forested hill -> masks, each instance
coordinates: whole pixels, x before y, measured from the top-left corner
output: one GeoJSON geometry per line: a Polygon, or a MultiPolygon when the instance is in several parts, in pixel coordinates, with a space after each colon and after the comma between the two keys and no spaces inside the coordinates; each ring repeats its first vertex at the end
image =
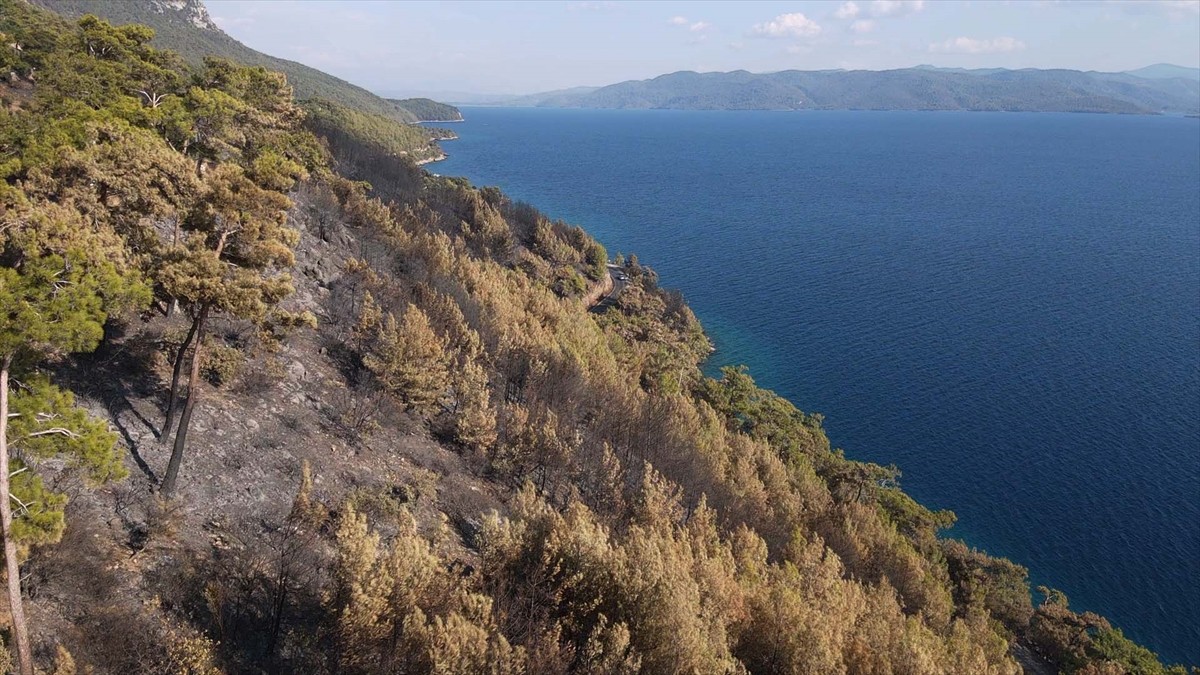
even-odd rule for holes
{"type": "Polygon", "coordinates": [[[995,70],[965,71],[920,67],[885,71],[785,71],[758,75],[744,71],[703,73],[679,72],[641,81],[627,81],[595,89],[521,97],[512,104],[552,107],[725,110],[946,110],[1091,112],[1140,114],[1164,112],[1193,113],[1200,110],[1200,82],[1186,77],[1145,78],[1123,73],[1103,73],[1066,70],[995,70]]]}
{"type": "Polygon", "coordinates": [[[1072,610],[1064,594],[1045,587],[1034,604],[1026,569],[943,536],[955,515],[922,507],[902,490],[898,468],[855,461],[829,442],[821,418],[758,386],[743,367],[708,378],[700,368],[711,347],[691,309],[633,256],[615,256],[625,286],[610,308],[592,313],[589,301],[612,287],[609,254],[589,234],[492,189],[422,171],[386,117],[336,104],[300,106],[283,74],[215,57],[193,65],[152,45],[153,30],[87,16],[72,22],[20,0],[0,0],[0,319],[0,528],[7,602],[0,604],[0,672],[108,675],[333,674],[649,675],[791,673],[1016,675],[1025,667],[1091,675],[1176,675],[1100,615],[1072,610]]]}
{"type": "Polygon", "coordinates": [[[222,31],[211,19],[206,8],[200,0],[126,0],[103,2],[88,0],[31,0],[35,4],[70,18],[77,18],[86,14],[96,15],[118,25],[137,23],[155,28],[155,45],[180,53],[190,64],[197,65],[207,56],[223,57],[247,65],[259,65],[286,75],[298,99],[324,99],[366,113],[388,117],[400,122],[411,123],[432,118],[425,116],[430,104],[437,106],[443,105],[426,99],[418,101],[414,110],[399,102],[389,101],[346,81],[302,64],[268,55],[249,48],[222,31]]]}
{"type": "Polygon", "coordinates": [[[413,113],[420,121],[439,122],[463,121],[463,117],[459,109],[451,105],[442,103],[426,98],[410,98],[408,99],[387,99],[391,102],[413,113]]]}
{"type": "Polygon", "coordinates": [[[154,45],[177,52],[192,66],[202,66],[206,58],[219,57],[284,73],[307,114],[307,125],[337,143],[352,136],[356,142],[374,145],[391,155],[423,162],[445,157],[437,139],[454,139],[454,132],[420,126],[416,122],[434,119],[433,114],[448,115],[445,119],[462,119],[456,108],[427,99],[413,99],[403,102],[387,100],[355,85],[302,64],[277,58],[251,49],[226,34],[214,23],[200,0],[131,0],[120,2],[90,2],[86,0],[32,0],[36,4],[68,18],[91,14],[110,20],[115,25],[140,24],[154,28],[154,45]]]}

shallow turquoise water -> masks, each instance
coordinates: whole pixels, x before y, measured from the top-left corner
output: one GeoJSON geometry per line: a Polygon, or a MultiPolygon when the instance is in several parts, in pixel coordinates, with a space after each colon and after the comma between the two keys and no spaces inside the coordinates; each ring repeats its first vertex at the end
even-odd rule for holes
{"type": "Polygon", "coordinates": [[[468,108],[446,161],[427,168],[501,188],[553,215],[584,226],[613,252],[633,252],[660,272],[664,286],[681,289],[719,348],[709,366],[747,362],[760,383],[825,416],[831,440],[852,457],[900,465],[906,490],[928,505],[955,510],[960,522],[949,534],[1029,566],[1033,581],[1064,589],[1077,609],[1095,609],[1169,660],[1200,664],[1200,120],[1179,118],[1041,114],[965,113],[590,111],[468,108]]]}

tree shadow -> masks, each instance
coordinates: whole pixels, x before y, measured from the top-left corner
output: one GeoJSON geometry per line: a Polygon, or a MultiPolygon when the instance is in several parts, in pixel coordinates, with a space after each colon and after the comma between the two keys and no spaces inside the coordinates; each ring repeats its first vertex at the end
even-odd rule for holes
{"type": "Polygon", "coordinates": [[[136,465],[150,480],[155,486],[161,482],[139,452],[140,443],[131,435],[128,429],[121,419],[121,414],[127,411],[132,412],[135,417],[151,430],[156,439],[161,437],[161,433],[130,404],[127,398],[122,396],[118,401],[105,401],[105,406],[111,421],[123,438],[136,465]]]}
{"type": "Polygon", "coordinates": [[[148,437],[156,441],[161,438],[162,430],[136,407],[134,401],[144,401],[158,408],[163,387],[152,367],[154,357],[159,348],[157,336],[143,332],[127,335],[125,326],[114,322],[107,325],[105,339],[97,350],[89,354],[81,354],[57,364],[54,375],[57,381],[80,397],[90,399],[102,405],[110,421],[121,436],[136,466],[155,486],[160,481],[141,453],[141,447],[148,437]]]}

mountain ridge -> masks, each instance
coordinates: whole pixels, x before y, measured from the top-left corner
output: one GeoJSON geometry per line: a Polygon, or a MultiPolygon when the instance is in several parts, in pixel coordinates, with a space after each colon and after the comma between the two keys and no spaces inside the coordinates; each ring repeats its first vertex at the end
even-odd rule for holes
{"type": "Polygon", "coordinates": [[[1200,68],[1185,67],[1167,63],[1158,63],[1132,70],[1123,71],[1124,74],[1150,79],[1158,79],[1183,78],[1193,80],[1200,80],[1200,68]]]}
{"type": "Polygon", "coordinates": [[[941,110],[1121,113],[1125,114],[1194,113],[1200,110],[1200,83],[1184,77],[1147,78],[1128,73],[1105,73],[1058,69],[990,69],[968,70],[919,66],[888,70],[789,70],[758,74],[742,70],[726,72],[678,71],[643,80],[630,80],[596,88],[577,88],[516,97],[502,105],[580,108],[724,110],[941,110]]]}

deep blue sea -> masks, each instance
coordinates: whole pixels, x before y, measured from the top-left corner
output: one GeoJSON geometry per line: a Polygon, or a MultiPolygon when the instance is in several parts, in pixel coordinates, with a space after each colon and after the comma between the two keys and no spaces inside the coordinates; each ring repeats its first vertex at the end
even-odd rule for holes
{"type": "Polygon", "coordinates": [[[612,252],[633,252],[660,272],[662,285],[682,290],[718,347],[710,367],[745,362],[757,380],[807,410],[825,413],[829,438],[852,458],[899,465],[904,488],[930,507],[953,509],[960,521],[948,534],[1030,567],[1032,581],[1067,592],[1074,608],[1096,610],[1168,660],[1200,664],[1200,119],[1103,115],[974,113],[601,111],[467,108],[446,161],[426,168],[492,186],[592,232],[612,252]]]}

